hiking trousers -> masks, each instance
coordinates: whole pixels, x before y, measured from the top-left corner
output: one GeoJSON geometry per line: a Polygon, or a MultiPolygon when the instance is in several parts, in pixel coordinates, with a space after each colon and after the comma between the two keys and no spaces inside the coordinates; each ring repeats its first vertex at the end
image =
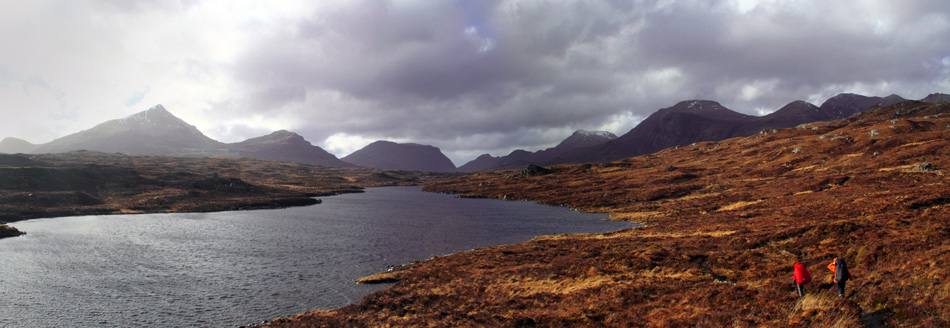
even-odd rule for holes
{"type": "Polygon", "coordinates": [[[838,293],[841,298],[845,297],[845,281],[838,281],[840,282],[835,282],[835,285],[837,289],[838,293]]]}

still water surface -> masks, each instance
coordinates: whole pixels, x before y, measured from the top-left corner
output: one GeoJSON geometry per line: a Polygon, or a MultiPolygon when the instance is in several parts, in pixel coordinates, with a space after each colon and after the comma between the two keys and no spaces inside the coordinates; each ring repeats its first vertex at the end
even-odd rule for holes
{"type": "Polygon", "coordinates": [[[319,205],[276,210],[208,213],[89,216],[22,221],[10,224],[29,233],[22,237],[0,239],[0,327],[229,327],[246,325],[319,308],[334,308],[359,301],[364,295],[383,287],[356,285],[354,279],[384,270],[389,266],[485,246],[525,241],[539,235],[610,231],[630,227],[631,223],[603,222],[607,215],[578,213],[562,207],[539,206],[534,203],[478,199],[457,199],[450,195],[421,192],[418,187],[369,188],[366,193],[328,197],[319,205]]]}

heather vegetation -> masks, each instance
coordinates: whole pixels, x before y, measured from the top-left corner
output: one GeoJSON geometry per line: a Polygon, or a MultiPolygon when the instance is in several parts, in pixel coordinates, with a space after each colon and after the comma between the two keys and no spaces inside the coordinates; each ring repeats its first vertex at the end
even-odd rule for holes
{"type": "Polygon", "coordinates": [[[820,327],[950,327],[950,190],[946,173],[950,166],[950,103],[931,104],[904,102],[884,108],[875,108],[843,120],[804,124],[794,128],[766,130],[752,136],[672,148],[657,153],[604,164],[565,165],[530,172],[486,172],[426,183],[426,190],[475,197],[529,200],[586,211],[610,213],[613,219],[640,222],[647,226],[602,234],[544,236],[525,243],[484,248],[409,264],[372,277],[369,281],[393,282],[388,289],[372,294],[358,304],[332,310],[320,310],[271,322],[273,327],[408,326],[466,327],[471,326],[524,327],[534,326],[653,327],[686,326],[719,327],[799,326],[820,327]],[[836,255],[848,260],[854,279],[848,282],[846,298],[837,298],[827,266],[836,255]],[[806,295],[799,298],[792,282],[792,264],[805,263],[815,280],[805,285],[806,295]]]}

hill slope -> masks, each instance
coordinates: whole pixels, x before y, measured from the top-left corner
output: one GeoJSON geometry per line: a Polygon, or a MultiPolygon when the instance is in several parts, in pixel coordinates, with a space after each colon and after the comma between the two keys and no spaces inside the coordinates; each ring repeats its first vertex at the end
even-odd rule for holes
{"type": "Polygon", "coordinates": [[[456,167],[437,147],[410,143],[396,143],[388,141],[376,141],[353,153],[342,158],[343,161],[370,168],[403,170],[429,172],[456,172],[456,167]]]}
{"type": "Polygon", "coordinates": [[[41,145],[32,152],[37,153],[60,153],[78,150],[87,150],[114,153],[120,153],[138,155],[189,155],[214,153],[218,150],[224,148],[224,144],[211,139],[206,136],[193,126],[174,116],[161,105],[157,105],[147,110],[121,119],[111,120],[100,124],[88,130],[78,132],[41,145]]]}
{"type": "Polygon", "coordinates": [[[906,327],[950,325],[950,235],[950,141],[950,103],[930,104],[906,101],[884,109],[874,109],[843,120],[815,123],[716,142],[705,142],[611,163],[557,166],[547,175],[512,178],[508,172],[487,172],[429,183],[425,190],[458,193],[463,196],[530,200],[611,214],[614,219],[641,222],[648,226],[610,233],[542,237],[520,244],[483,248],[412,264],[372,277],[379,281],[396,281],[390,288],[370,295],[359,304],[328,311],[316,311],[271,323],[275,327],[330,326],[699,326],[906,327]],[[848,284],[847,299],[837,299],[826,266],[836,254],[848,259],[854,278],[848,284]],[[814,278],[800,299],[790,282],[792,263],[805,263],[814,278]]]}
{"type": "Polygon", "coordinates": [[[7,137],[0,141],[0,153],[12,154],[21,153],[29,153],[36,149],[39,146],[18,138],[7,137]]]}
{"type": "Polygon", "coordinates": [[[225,144],[207,137],[194,126],[187,123],[166,110],[161,104],[121,119],[111,120],[100,124],[88,130],[81,131],[40,145],[34,145],[20,139],[8,138],[0,142],[0,152],[13,153],[19,152],[40,154],[53,153],[63,153],[81,150],[139,155],[218,157],[240,157],[266,160],[283,161],[334,167],[354,167],[355,165],[344,162],[319,147],[313,145],[295,133],[282,131],[232,144],[225,144]]]}
{"type": "Polygon", "coordinates": [[[228,145],[228,149],[232,151],[239,157],[290,162],[336,167],[355,167],[355,165],[342,161],[319,147],[313,145],[298,134],[283,130],[268,135],[228,145]]]}

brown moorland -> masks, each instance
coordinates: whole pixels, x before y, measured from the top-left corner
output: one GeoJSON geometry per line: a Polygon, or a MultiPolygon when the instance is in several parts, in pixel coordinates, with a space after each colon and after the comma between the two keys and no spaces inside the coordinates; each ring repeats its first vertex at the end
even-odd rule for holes
{"type": "MultiPolygon", "coordinates": [[[[319,202],[315,197],[362,191],[366,187],[406,185],[418,185],[422,181],[448,175],[433,173],[356,168],[333,168],[304,164],[247,159],[150,156],[136,156],[85,151],[39,155],[0,155],[0,223],[26,219],[78,215],[174,212],[197,212],[275,208],[315,204],[319,202]]],[[[0,224],[0,237],[20,235],[15,228],[0,224]]]]}
{"type": "Polygon", "coordinates": [[[844,120],[806,124],[793,128],[763,131],[753,136],[680,147],[612,163],[560,166],[527,172],[489,172],[430,182],[426,190],[478,197],[537,201],[544,204],[569,206],[582,211],[610,213],[614,219],[641,222],[647,226],[601,234],[545,236],[524,243],[483,248],[410,264],[371,278],[394,283],[389,288],[368,296],[360,303],[333,310],[316,310],[294,317],[274,320],[269,327],[382,327],[405,326],[454,327],[527,327],[531,326],[650,327],[690,326],[711,327],[805,326],[814,327],[950,327],[950,190],[945,170],[950,168],[950,103],[932,104],[905,102],[885,108],[876,108],[844,120]],[[855,279],[848,283],[847,298],[839,299],[830,282],[831,274],[825,267],[837,253],[848,260],[855,279]],[[815,279],[806,285],[807,295],[799,299],[792,284],[792,264],[804,262],[815,279]]]}

